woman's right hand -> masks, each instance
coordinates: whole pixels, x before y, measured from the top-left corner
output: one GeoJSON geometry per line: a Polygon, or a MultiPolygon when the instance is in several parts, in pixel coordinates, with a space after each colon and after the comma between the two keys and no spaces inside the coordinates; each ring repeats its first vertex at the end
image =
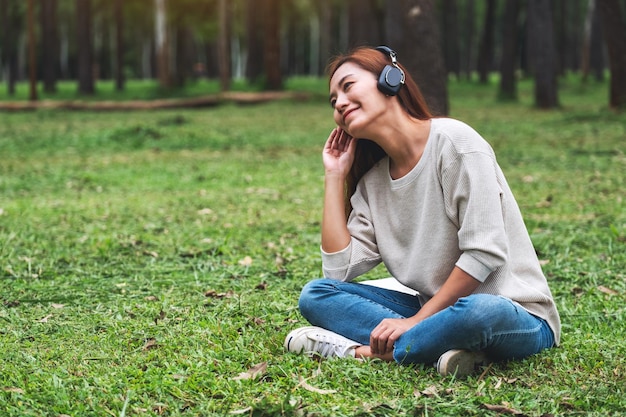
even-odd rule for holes
{"type": "Polygon", "coordinates": [[[337,174],[344,178],[346,177],[353,163],[356,149],[356,144],[357,140],[351,136],[341,128],[337,127],[332,131],[327,140],[323,152],[323,163],[327,174],[337,174]]]}

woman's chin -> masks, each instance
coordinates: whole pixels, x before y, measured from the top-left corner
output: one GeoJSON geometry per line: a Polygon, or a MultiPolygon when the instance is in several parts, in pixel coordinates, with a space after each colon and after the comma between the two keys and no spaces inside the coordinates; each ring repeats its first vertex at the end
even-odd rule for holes
{"type": "Polygon", "coordinates": [[[358,137],[358,133],[359,131],[358,126],[351,123],[349,124],[351,125],[344,125],[343,130],[353,137],[358,137]]]}

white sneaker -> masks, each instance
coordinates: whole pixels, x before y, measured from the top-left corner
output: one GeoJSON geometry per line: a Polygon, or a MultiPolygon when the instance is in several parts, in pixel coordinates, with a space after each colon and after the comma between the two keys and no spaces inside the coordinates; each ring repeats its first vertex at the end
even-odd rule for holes
{"type": "Polygon", "coordinates": [[[332,357],[345,358],[355,358],[356,349],[360,344],[328,330],[319,327],[309,326],[294,330],[288,334],[283,345],[287,351],[297,353],[316,354],[328,358],[332,357]]]}
{"type": "Polygon", "coordinates": [[[484,352],[478,351],[471,351],[456,349],[445,352],[439,359],[436,365],[438,373],[444,376],[450,375],[454,375],[459,378],[473,373],[479,366],[487,364],[489,362],[484,352]]]}

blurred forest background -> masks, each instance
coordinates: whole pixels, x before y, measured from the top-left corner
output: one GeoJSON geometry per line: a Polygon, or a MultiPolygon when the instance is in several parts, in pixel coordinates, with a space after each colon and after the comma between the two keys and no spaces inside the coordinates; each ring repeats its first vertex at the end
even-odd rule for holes
{"type": "Polygon", "coordinates": [[[329,57],[355,46],[386,44],[397,51],[399,58],[417,80],[435,113],[448,114],[447,82],[452,77],[486,83],[496,73],[499,98],[515,100],[517,79],[531,76],[535,84],[535,104],[543,108],[558,107],[558,78],[576,73],[582,82],[610,77],[608,106],[615,108],[626,105],[626,0],[0,0],[0,75],[9,98],[14,95],[16,82],[29,81],[29,100],[36,101],[40,90],[53,95],[60,80],[75,80],[77,94],[87,96],[97,94],[98,80],[114,80],[116,90],[123,91],[129,79],[155,79],[164,90],[177,88],[201,79],[218,79],[221,91],[229,91],[233,80],[242,79],[261,90],[281,90],[289,76],[322,76],[329,57]]]}

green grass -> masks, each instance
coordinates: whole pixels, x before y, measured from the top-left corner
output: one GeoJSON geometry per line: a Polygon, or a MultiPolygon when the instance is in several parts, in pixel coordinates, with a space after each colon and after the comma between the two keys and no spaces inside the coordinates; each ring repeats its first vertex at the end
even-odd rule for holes
{"type": "MultiPolygon", "coordinates": [[[[219,81],[205,79],[189,80],[184,87],[177,87],[169,89],[162,89],[156,80],[148,79],[144,80],[127,80],[123,91],[116,91],[114,80],[100,80],[95,83],[95,95],[84,95],[78,93],[78,86],[76,81],[60,81],[56,83],[57,92],[51,93],[44,92],[42,83],[37,83],[38,100],[84,100],[88,101],[101,100],[115,100],[119,101],[130,100],[147,100],[165,98],[171,98],[194,97],[218,93],[220,89],[219,81]]],[[[0,89],[0,101],[28,101],[30,91],[28,83],[17,83],[14,95],[9,95],[5,84],[0,89]]],[[[242,80],[234,81],[231,87],[233,91],[248,91],[259,88],[242,80]]]]}
{"type": "MultiPolygon", "coordinates": [[[[492,143],[519,202],[562,315],[562,346],[519,362],[493,365],[482,374],[463,380],[439,376],[430,366],[404,367],[379,362],[321,361],[282,352],[285,333],[304,323],[295,306],[303,283],[320,276],[319,226],[323,184],[320,149],[333,124],[327,101],[283,102],[238,107],[229,105],[209,109],[118,113],[44,111],[0,114],[0,416],[73,416],[300,415],[318,416],[467,415],[497,415],[492,406],[502,406],[529,415],[618,415],[626,411],[626,326],[626,213],[624,209],[626,116],[606,110],[606,84],[581,86],[573,79],[561,85],[561,109],[549,112],[532,109],[532,85],[522,82],[519,103],[497,103],[494,87],[451,83],[452,116],[468,121],[492,143]],[[253,379],[236,378],[261,362],[268,367],[253,379]]],[[[325,81],[294,80],[295,87],[323,92],[325,81]]],[[[379,267],[369,277],[385,276],[379,267]]]]}
{"type": "MultiPolygon", "coordinates": [[[[65,100],[96,101],[111,100],[116,101],[195,97],[216,94],[220,92],[219,80],[200,78],[195,80],[191,79],[186,82],[185,86],[168,89],[161,88],[156,80],[151,79],[141,80],[127,80],[123,91],[117,91],[113,80],[100,80],[95,83],[95,95],[78,94],[78,86],[76,81],[60,81],[56,83],[56,92],[50,93],[43,91],[43,85],[40,81],[37,85],[38,100],[65,100]]],[[[318,78],[308,77],[296,77],[285,80],[284,86],[285,90],[295,90],[317,96],[328,97],[326,86],[327,82],[318,78]]],[[[29,84],[25,82],[16,83],[14,95],[10,95],[5,84],[0,87],[0,102],[8,101],[21,102],[29,100],[30,90],[29,84]]],[[[231,85],[231,91],[259,91],[262,87],[261,83],[250,83],[241,79],[236,79],[231,85]]]]}

